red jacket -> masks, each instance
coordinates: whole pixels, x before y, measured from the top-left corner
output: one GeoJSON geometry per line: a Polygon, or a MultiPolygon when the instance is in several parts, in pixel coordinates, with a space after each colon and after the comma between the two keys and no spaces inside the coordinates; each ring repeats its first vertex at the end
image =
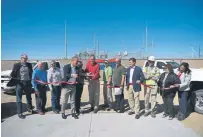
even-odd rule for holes
{"type": "Polygon", "coordinates": [[[92,77],[92,80],[95,80],[100,78],[100,65],[97,63],[96,62],[93,66],[89,61],[86,66],[86,72],[91,73],[95,76],[92,77]]]}

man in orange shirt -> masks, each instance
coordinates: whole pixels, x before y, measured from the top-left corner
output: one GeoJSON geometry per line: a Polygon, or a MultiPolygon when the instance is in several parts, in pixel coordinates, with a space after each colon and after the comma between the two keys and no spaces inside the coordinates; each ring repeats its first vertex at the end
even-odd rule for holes
{"type": "Polygon", "coordinates": [[[100,70],[100,66],[99,64],[95,62],[95,57],[96,56],[92,55],[90,57],[90,62],[87,63],[86,67],[86,71],[88,74],[86,75],[90,77],[88,79],[89,83],[88,87],[89,95],[89,101],[91,105],[91,111],[95,110],[94,111],[94,113],[97,113],[99,109],[99,105],[100,93],[100,80],[99,82],[100,74],[99,76],[100,70]]]}

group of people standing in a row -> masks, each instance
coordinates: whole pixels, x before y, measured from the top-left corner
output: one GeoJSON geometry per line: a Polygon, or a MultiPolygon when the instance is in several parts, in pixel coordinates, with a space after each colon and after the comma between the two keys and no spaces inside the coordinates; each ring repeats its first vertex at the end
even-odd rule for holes
{"type": "MultiPolygon", "coordinates": [[[[124,90],[124,81],[126,81],[126,90],[128,94],[128,101],[130,109],[128,113],[130,115],[135,114],[135,118],[138,119],[140,118],[140,97],[139,99],[141,88],[141,83],[144,83],[145,110],[144,117],[148,116],[149,114],[154,118],[156,117],[157,93],[160,93],[162,97],[164,106],[164,111],[163,118],[168,117],[170,121],[175,117],[174,110],[173,100],[178,90],[179,104],[180,110],[176,116],[179,121],[184,120],[187,116],[187,104],[190,91],[191,70],[189,68],[189,64],[185,62],[182,63],[179,68],[175,72],[170,64],[166,64],[164,67],[164,73],[160,74],[160,70],[155,65],[155,56],[150,56],[147,61],[146,65],[143,70],[140,67],[136,66],[136,58],[129,58],[129,66],[126,71],[123,65],[121,65],[121,61],[118,57],[116,60],[117,65],[114,70],[108,65],[108,61],[105,62],[106,66],[104,70],[104,83],[107,82],[104,86],[104,93],[106,92],[105,88],[107,88],[108,102],[112,102],[112,95],[111,97],[112,88],[105,85],[114,85],[114,90],[119,86],[123,92],[124,90]],[[150,105],[150,98],[151,100],[151,108],[150,105]]],[[[124,96],[122,91],[120,95],[115,95],[116,103],[116,107],[114,107],[117,112],[124,112],[124,104],[123,106],[124,96]]],[[[111,107],[111,103],[106,104],[111,107]]],[[[105,103],[105,97],[104,100],[105,103]]]]}
{"type": "MultiPolygon", "coordinates": [[[[165,65],[164,73],[160,74],[160,70],[154,65],[155,61],[155,57],[151,56],[148,59],[148,64],[143,71],[140,67],[136,66],[136,58],[129,58],[129,63],[130,67],[126,69],[121,63],[121,59],[116,57],[116,66],[113,70],[109,64],[108,60],[105,60],[105,65],[103,77],[104,85],[103,83],[104,106],[109,110],[113,109],[119,113],[124,113],[124,88],[126,88],[128,95],[128,100],[130,108],[129,115],[135,114],[135,118],[139,120],[140,114],[140,99],[139,97],[141,89],[141,83],[145,83],[146,87],[144,87],[145,101],[145,112],[144,116],[148,116],[150,113],[153,118],[157,117],[155,108],[157,103],[156,98],[159,90],[164,102],[164,112],[163,116],[164,118],[168,116],[171,121],[174,117],[173,104],[173,100],[177,91],[178,91],[180,110],[176,117],[180,120],[184,120],[187,115],[187,104],[188,94],[190,90],[189,85],[191,78],[191,73],[188,63],[182,63],[176,73],[170,64],[165,65]],[[112,91],[114,91],[115,97],[115,105],[113,101],[112,91]],[[151,99],[151,109],[150,106],[150,97],[151,99]]],[[[91,106],[90,110],[97,114],[99,109],[100,91],[100,65],[95,62],[95,56],[91,55],[84,71],[82,61],[79,61],[77,57],[73,57],[70,64],[64,66],[63,71],[56,67],[56,62],[51,60],[51,67],[47,72],[45,69],[42,62],[38,62],[38,68],[33,71],[31,64],[27,62],[28,56],[24,54],[20,56],[22,61],[14,65],[11,75],[12,79],[9,83],[11,85],[16,85],[17,110],[19,118],[24,119],[25,117],[22,113],[22,94],[24,89],[27,100],[28,108],[28,112],[33,113],[32,100],[31,95],[33,86],[35,91],[37,111],[41,115],[45,115],[46,96],[47,84],[51,92],[52,109],[54,113],[59,114],[61,110],[62,119],[66,119],[65,110],[70,95],[71,113],[73,118],[78,119],[80,112],[81,97],[82,95],[84,83],[84,79],[88,79],[89,102],[91,106]],[[60,98],[61,100],[61,106],[60,103],[60,98]]]]}

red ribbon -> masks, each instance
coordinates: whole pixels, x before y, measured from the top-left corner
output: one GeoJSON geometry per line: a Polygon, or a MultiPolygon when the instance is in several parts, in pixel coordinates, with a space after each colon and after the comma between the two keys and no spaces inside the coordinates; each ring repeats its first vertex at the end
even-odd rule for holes
{"type": "MultiPolygon", "coordinates": [[[[76,82],[67,82],[63,81],[59,82],[44,82],[39,80],[35,80],[36,82],[42,84],[46,85],[51,84],[66,84],[73,85],[78,83],[76,82]]],[[[107,85],[108,88],[119,88],[124,86],[115,86],[107,85]]],[[[139,83],[145,87],[152,88],[152,87],[144,83],[139,83]]],[[[131,85],[133,84],[128,84],[131,85]]],[[[16,79],[15,77],[14,79],[16,79]]],[[[102,83],[101,85],[103,85],[102,83]]]]}
{"type": "Polygon", "coordinates": [[[65,81],[57,82],[45,82],[38,80],[34,80],[38,83],[46,85],[49,84],[66,84],[73,85],[78,83],[76,82],[63,82],[65,81]]]}
{"type": "MultiPolygon", "coordinates": [[[[119,88],[124,86],[113,86],[107,85],[108,88],[119,88]]],[[[145,87],[152,88],[152,87],[144,83],[139,83],[145,87]]],[[[128,84],[131,85],[133,84],[128,84]]]]}
{"type": "Polygon", "coordinates": [[[107,85],[108,88],[121,88],[123,86],[115,86],[107,85]]]}
{"type": "Polygon", "coordinates": [[[152,87],[144,83],[141,83],[141,85],[143,85],[145,87],[152,88],[152,87]]]}

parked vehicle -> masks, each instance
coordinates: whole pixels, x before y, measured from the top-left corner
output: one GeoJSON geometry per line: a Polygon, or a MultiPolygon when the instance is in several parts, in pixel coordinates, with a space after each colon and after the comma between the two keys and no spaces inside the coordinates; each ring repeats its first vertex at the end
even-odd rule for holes
{"type": "MultiPolygon", "coordinates": [[[[7,84],[11,78],[10,76],[12,71],[13,70],[5,70],[7,71],[2,71],[1,74],[1,90],[6,93],[13,94],[15,93],[15,88],[16,88],[15,86],[9,87],[8,88],[7,84]]],[[[44,63],[46,71],[47,70],[48,70],[49,67],[50,69],[50,61],[41,61],[44,63]]],[[[37,67],[37,61],[31,61],[33,62],[29,62],[32,64],[33,68],[34,71],[37,67]]],[[[60,62],[57,61],[56,64],[57,67],[61,68],[61,66],[60,62]]]]}
{"type": "MultiPolygon", "coordinates": [[[[197,69],[191,68],[192,74],[190,85],[191,92],[190,92],[191,94],[189,98],[190,100],[190,102],[195,112],[202,114],[203,114],[203,70],[201,69],[197,69]]],[[[163,73],[164,70],[163,69],[164,65],[168,63],[169,64],[171,64],[175,72],[178,69],[179,65],[177,62],[171,61],[156,60],[155,62],[155,66],[159,68],[161,73],[163,73]]],[[[148,64],[146,60],[143,66],[143,68],[147,66],[148,64]]]]}
{"type": "MultiPolygon", "coordinates": [[[[104,70],[105,66],[104,61],[106,60],[104,59],[97,59],[94,61],[100,64],[100,70],[104,70]]],[[[116,67],[116,63],[115,59],[110,59],[109,61],[109,65],[114,69],[116,67]]],[[[88,61],[89,63],[89,60],[88,61]]]]}

